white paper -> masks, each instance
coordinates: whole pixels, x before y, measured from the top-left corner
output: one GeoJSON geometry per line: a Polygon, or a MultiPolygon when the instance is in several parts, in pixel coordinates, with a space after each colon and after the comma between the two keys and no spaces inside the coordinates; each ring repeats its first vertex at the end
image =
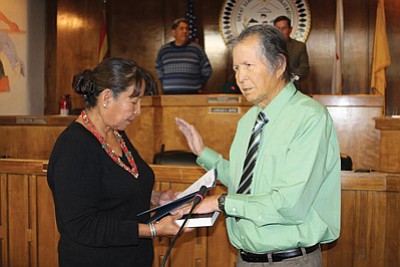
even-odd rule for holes
{"type": "MultiPolygon", "coordinates": [[[[218,217],[220,213],[221,212],[216,211],[212,213],[202,214],[192,214],[193,217],[189,218],[190,219],[186,222],[185,227],[191,228],[196,227],[208,227],[213,225],[218,217]]],[[[183,225],[184,219],[184,218],[181,219],[177,220],[176,221],[179,226],[183,225]]]]}
{"type": "Polygon", "coordinates": [[[192,193],[199,191],[200,189],[203,185],[207,187],[207,188],[211,188],[215,186],[216,180],[215,173],[215,169],[211,169],[213,170],[210,170],[206,173],[190,186],[185,190],[177,195],[177,199],[181,198],[192,193]]]}

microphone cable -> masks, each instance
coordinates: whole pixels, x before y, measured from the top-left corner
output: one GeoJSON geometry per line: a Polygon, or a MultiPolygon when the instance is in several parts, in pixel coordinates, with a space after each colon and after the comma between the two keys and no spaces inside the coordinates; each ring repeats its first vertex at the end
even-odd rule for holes
{"type": "Polygon", "coordinates": [[[171,242],[165,255],[164,256],[162,263],[160,267],[164,267],[173,247],[175,244],[178,238],[180,237],[187,222],[190,218],[195,208],[204,198],[204,196],[207,191],[207,187],[203,185],[198,192],[198,193],[195,194],[193,204],[188,214],[185,215],[185,219],[179,229],[177,234],[174,237],[171,242]]]}

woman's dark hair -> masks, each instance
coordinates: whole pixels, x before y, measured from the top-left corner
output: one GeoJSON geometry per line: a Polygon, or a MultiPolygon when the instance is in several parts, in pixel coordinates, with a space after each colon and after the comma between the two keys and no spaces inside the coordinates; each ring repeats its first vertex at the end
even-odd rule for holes
{"type": "Polygon", "coordinates": [[[255,25],[245,29],[235,38],[230,42],[232,49],[238,44],[248,38],[252,36],[257,36],[259,39],[259,50],[260,54],[269,64],[271,72],[277,67],[278,67],[283,63],[283,59],[286,59],[286,68],[283,77],[287,83],[291,78],[291,73],[289,65],[288,53],[287,49],[286,42],[281,32],[273,26],[267,25],[255,25]]]}
{"type": "Polygon", "coordinates": [[[142,69],[132,60],[117,57],[113,57],[104,60],[96,66],[93,70],[87,69],[73,76],[72,86],[75,92],[83,96],[85,100],[86,107],[90,108],[96,106],[98,98],[101,92],[107,88],[113,92],[113,96],[116,97],[121,93],[127,90],[127,87],[133,85],[134,89],[133,96],[139,96],[140,94],[143,83],[147,85],[148,73],[142,69]]]}

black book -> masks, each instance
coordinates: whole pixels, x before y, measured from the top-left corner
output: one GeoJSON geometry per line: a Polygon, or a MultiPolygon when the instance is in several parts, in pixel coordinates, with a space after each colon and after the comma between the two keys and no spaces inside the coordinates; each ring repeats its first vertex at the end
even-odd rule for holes
{"type": "Polygon", "coordinates": [[[148,219],[147,223],[159,220],[164,217],[170,214],[170,212],[193,200],[195,196],[199,191],[202,186],[207,186],[207,191],[212,188],[216,185],[216,181],[217,173],[215,169],[212,169],[205,174],[189,187],[178,195],[177,199],[171,202],[140,213],[137,216],[139,217],[145,214],[153,213],[151,217],[148,219]]]}

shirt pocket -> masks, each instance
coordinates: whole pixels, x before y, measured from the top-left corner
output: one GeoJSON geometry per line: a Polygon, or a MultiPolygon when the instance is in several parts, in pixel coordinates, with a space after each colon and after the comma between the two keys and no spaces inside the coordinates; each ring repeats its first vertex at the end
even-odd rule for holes
{"type": "Polygon", "coordinates": [[[269,151],[265,151],[264,153],[259,153],[254,171],[253,182],[252,190],[253,194],[257,194],[270,193],[274,187],[281,186],[283,181],[285,180],[284,177],[287,154],[289,150],[285,149],[273,150],[269,151]]]}

